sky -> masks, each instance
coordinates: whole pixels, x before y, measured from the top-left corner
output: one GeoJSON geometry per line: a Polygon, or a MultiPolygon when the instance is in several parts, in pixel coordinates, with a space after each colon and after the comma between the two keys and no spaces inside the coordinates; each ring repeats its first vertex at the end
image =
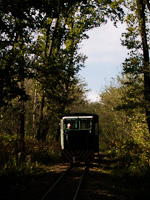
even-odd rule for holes
{"type": "Polygon", "coordinates": [[[91,100],[91,101],[95,101],[99,100],[99,95],[104,87],[105,85],[109,84],[112,78],[116,78],[117,75],[122,72],[122,64],[127,56],[127,49],[121,45],[121,35],[124,31],[125,33],[125,28],[126,28],[124,24],[117,24],[118,28],[114,27],[113,23],[112,22],[108,22],[107,24],[97,28],[95,28],[87,32],[89,39],[84,40],[81,45],[81,49],[80,51],[88,57],[85,63],[85,68],[82,69],[79,74],[82,79],[83,77],[85,81],[88,85],[87,89],[91,89],[91,92],[89,92],[87,98],[91,100]]]}

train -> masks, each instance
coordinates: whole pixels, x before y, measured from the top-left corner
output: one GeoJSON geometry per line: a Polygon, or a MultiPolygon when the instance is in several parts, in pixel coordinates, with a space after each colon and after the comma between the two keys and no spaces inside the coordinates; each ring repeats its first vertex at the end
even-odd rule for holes
{"type": "Polygon", "coordinates": [[[97,155],[99,152],[99,119],[98,115],[89,113],[71,113],[63,116],[62,117],[60,121],[60,125],[61,145],[61,154],[64,161],[72,164],[73,163],[89,163],[93,160],[95,152],[97,155]]]}

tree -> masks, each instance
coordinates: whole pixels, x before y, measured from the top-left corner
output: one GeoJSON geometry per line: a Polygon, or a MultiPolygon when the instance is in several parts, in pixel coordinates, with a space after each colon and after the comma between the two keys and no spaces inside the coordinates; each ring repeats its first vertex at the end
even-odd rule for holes
{"type": "Polygon", "coordinates": [[[105,89],[101,95],[100,93],[100,108],[98,111],[100,118],[100,125],[102,128],[102,132],[105,137],[109,141],[113,143],[116,141],[120,141],[121,140],[125,137],[127,137],[129,133],[127,132],[129,131],[128,126],[128,122],[126,116],[125,110],[121,109],[117,109],[118,107],[122,102],[122,89],[120,81],[118,76],[117,83],[113,82],[116,80],[112,80],[112,81],[109,86],[105,87],[105,89]]]}
{"type": "Polygon", "coordinates": [[[101,24],[106,22],[108,17],[115,21],[122,18],[122,10],[117,3],[106,1],[98,1],[94,0],[82,1],[67,1],[53,0],[49,1],[43,0],[37,2],[28,0],[26,1],[15,0],[13,1],[8,0],[4,1],[1,1],[0,5],[1,11],[0,10],[1,36],[0,40],[1,44],[1,52],[0,56],[1,62],[0,71],[1,69],[0,78],[1,84],[0,91],[2,95],[0,106],[4,106],[10,102],[15,98],[17,98],[20,105],[20,117],[21,121],[20,125],[21,137],[24,137],[24,128],[25,110],[24,103],[29,97],[25,90],[25,84],[24,86],[25,79],[35,78],[40,82],[43,93],[43,97],[41,103],[41,121],[42,119],[42,113],[45,95],[52,99],[56,99],[63,104],[62,110],[65,110],[65,106],[74,99],[69,98],[69,91],[77,81],[75,77],[81,66],[80,62],[84,61],[85,57],[78,55],[78,45],[81,41],[83,39],[87,37],[85,32],[90,29],[101,25],[101,24]],[[43,47],[44,53],[39,54],[42,49],[35,49],[35,44],[37,39],[34,35],[38,36],[42,30],[45,32],[44,40],[46,45],[43,47]],[[55,26],[52,25],[55,19],[55,26]]]}
{"type": "Polygon", "coordinates": [[[137,80],[142,80],[143,78],[143,92],[145,101],[144,105],[145,105],[146,114],[147,122],[149,129],[149,133],[150,131],[150,74],[149,57],[148,36],[149,32],[148,25],[149,14],[148,14],[146,5],[150,6],[145,2],[147,1],[139,0],[136,1],[127,1],[125,6],[131,11],[127,13],[126,21],[127,23],[127,33],[123,34],[125,38],[125,39],[122,44],[132,51],[130,51],[130,57],[125,61],[124,66],[124,72],[129,74],[130,72],[132,79],[132,83],[133,81],[134,83],[133,78],[137,80]],[[139,35],[141,37],[141,41],[139,37],[139,35]]]}
{"type": "Polygon", "coordinates": [[[43,114],[44,102],[45,97],[49,99],[52,99],[62,105],[60,113],[64,113],[66,108],[71,104],[74,99],[73,92],[77,91],[75,89],[77,81],[76,75],[80,69],[83,65],[85,57],[78,53],[79,47],[79,43],[85,38],[87,38],[85,31],[97,26],[101,23],[103,23],[102,19],[98,17],[99,15],[96,10],[90,7],[88,9],[84,7],[80,3],[73,7],[67,18],[62,15],[55,19],[47,18],[48,28],[42,30],[42,34],[39,38],[35,46],[36,52],[38,56],[38,60],[35,61],[39,63],[37,66],[37,72],[36,77],[40,83],[43,91],[43,97],[41,103],[41,108],[39,126],[37,137],[39,140],[41,137],[41,126],[43,118],[43,114]],[[95,18],[97,15],[97,21],[92,16],[93,13],[95,18]]]}
{"type": "MultiPolygon", "coordinates": [[[[0,2],[0,23],[1,27],[0,31],[1,35],[0,42],[1,55],[0,56],[1,61],[0,76],[0,81],[1,85],[0,89],[1,97],[0,106],[7,104],[9,100],[13,99],[19,95],[24,95],[24,90],[19,87],[18,84],[21,74],[26,77],[25,73],[34,72],[29,68],[30,63],[28,55],[29,53],[29,47],[31,47],[33,43],[34,36],[40,28],[45,26],[44,20],[45,20],[44,16],[50,16],[54,17],[59,15],[62,12],[66,14],[70,8],[72,4],[76,4],[76,1],[48,1],[42,0],[39,2],[27,0],[27,1],[14,0],[14,1],[7,0],[0,2]],[[22,54],[22,58],[26,56],[28,59],[27,65],[23,72],[20,73],[20,67],[19,62],[16,66],[15,61],[18,57],[17,53],[18,54],[22,54]]],[[[32,54],[31,50],[29,54],[32,54]]]]}
{"type": "MultiPolygon", "coordinates": [[[[145,105],[146,113],[148,126],[149,128],[149,134],[150,132],[150,71],[149,54],[148,39],[147,37],[148,33],[146,29],[146,6],[144,1],[142,0],[138,0],[136,1],[137,5],[137,12],[139,23],[139,28],[142,42],[143,56],[143,63],[144,81],[144,87],[145,105]]],[[[148,3],[148,1],[146,2],[148,3]]],[[[150,4],[146,4],[148,5],[150,4]]]]}

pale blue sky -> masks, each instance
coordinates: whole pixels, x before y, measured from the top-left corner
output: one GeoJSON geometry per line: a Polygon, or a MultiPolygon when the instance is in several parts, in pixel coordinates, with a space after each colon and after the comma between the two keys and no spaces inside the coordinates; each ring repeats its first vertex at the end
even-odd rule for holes
{"type": "Polygon", "coordinates": [[[121,40],[120,40],[122,32],[125,32],[125,25],[123,24],[118,24],[118,28],[114,27],[113,23],[111,22],[110,22],[98,28],[96,28],[87,32],[90,38],[82,42],[82,47],[81,52],[87,56],[89,56],[88,57],[85,63],[85,68],[83,68],[80,72],[80,76],[83,77],[88,84],[88,88],[92,91],[88,94],[88,98],[92,100],[96,100],[98,95],[101,91],[104,86],[110,82],[111,78],[115,78],[122,70],[122,63],[127,56],[127,49],[121,45],[121,40]]]}

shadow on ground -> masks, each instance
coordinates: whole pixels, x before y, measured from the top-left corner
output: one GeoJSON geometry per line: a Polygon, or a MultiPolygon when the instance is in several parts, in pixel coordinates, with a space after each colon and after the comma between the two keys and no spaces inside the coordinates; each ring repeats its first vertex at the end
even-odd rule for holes
{"type": "Polygon", "coordinates": [[[42,171],[32,174],[24,176],[26,175],[24,175],[12,174],[8,176],[6,175],[1,176],[0,179],[0,183],[1,187],[0,191],[0,199],[3,200],[40,200],[43,196],[58,178],[62,172],[63,171],[67,168],[67,166],[63,164],[54,164],[51,166],[47,166],[45,170],[39,169],[42,171]]]}
{"type": "MultiPolygon", "coordinates": [[[[87,177],[85,178],[84,183],[79,193],[78,200],[149,200],[150,196],[150,190],[149,192],[150,184],[150,177],[144,175],[140,176],[136,175],[132,176],[128,174],[121,174],[116,168],[116,161],[112,161],[109,155],[100,154],[99,162],[92,165],[90,169],[87,177]]],[[[0,195],[1,200],[40,200],[47,191],[58,178],[60,175],[68,166],[63,164],[54,164],[47,167],[47,171],[45,172],[23,176],[16,175],[8,176],[4,175],[0,177],[1,193],[1,197],[0,195]]]]}
{"type": "Polygon", "coordinates": [[[83,191],[80,195],[78,199],[81,200],[133,200],[148,200],[150,197],[150,177],[136,175],[122,174],[116,169],[117,160],[111,160],[109,156],[110,155],[106,155],[102,154],[100,156],[99,165],[94,165],[85,181],[86,183],[83,189],[83,191]]]}

